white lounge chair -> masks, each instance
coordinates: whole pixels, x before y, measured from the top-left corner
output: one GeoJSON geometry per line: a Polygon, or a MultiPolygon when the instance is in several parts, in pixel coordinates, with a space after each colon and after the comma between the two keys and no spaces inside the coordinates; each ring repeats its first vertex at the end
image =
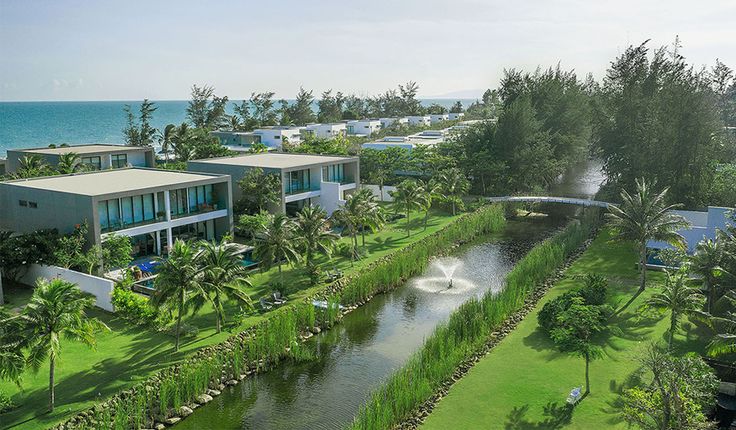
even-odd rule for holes
{"type": "Polygon", "coordinates": [[[573,389],[572,389],[566,400],[567,404],[574,405],[575,405],[579,402],[582,397],[582,387],[577,387],[573,389]]]}

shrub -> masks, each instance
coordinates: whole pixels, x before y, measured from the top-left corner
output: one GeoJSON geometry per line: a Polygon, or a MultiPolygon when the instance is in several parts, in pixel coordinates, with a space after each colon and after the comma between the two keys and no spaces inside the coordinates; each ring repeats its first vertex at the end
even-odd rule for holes
{"type": "Polygon", "coordinates": [[[605,277],[597,274],[588,274],[583,277],[584,281],[584,286],[579,291],[581,297],[585,300],[585,304],[598,306],[606,304],[608,297],[608,283],[605,277]]]}
{"type": "Polygon", "coordinates": [[[7,412],[16,408],[17,407],[6,393],[0,391],[0,414],[7,412]]]}
{"type": "Polygon", "coordinates": [[[122,285],[116,285],[113,290],[112,297],[112,303],[115,309],[117,315],[128,321],[139,325],[158,326],[162,326],[166,324],[168,318],[159,313],[159,311],[150,304],[148,299],[132,291],[128,288],[122,285]]]}
{"type": "Polygon", "coordinates": [[[547,334],[551,330],[560,314],[570,307],[573,298],[580,296],[577,291],[573,291],[566,293],[551,300],[545,304],[538,314],[538,324],[547,334]]]}

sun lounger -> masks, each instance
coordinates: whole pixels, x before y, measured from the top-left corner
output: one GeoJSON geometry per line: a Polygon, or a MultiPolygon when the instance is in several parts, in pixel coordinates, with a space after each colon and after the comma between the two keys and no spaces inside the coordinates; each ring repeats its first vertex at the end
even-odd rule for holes
{"type": "Polygon", "coordinates": [[[272,294],[273,302],[276,305],[280,305],[285,303],[288,301],[284,298],[286,297],[282,297],[280,292],[277,291],[272,294]]]}
{"type": "Polygon", "coordinates": [[[574,405],[578,403],[582,397],[582,387],[577,387],[572,390],[571,391],[566,400],[567,404],[574,405]]]}
{"type": "Polygon", "coordinates": [[[268,301],[264,298],[260,298],[259,301],[261,308],[264,311],[272,309],[273,305],[274,304],[268,301]]]}

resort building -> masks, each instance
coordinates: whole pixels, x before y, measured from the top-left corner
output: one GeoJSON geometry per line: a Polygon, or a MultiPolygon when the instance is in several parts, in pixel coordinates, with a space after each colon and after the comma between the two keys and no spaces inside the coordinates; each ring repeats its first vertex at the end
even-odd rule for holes
{"type": "Polygon", "coordinates": [[[356,190],[359,184],[359,159],[355,157],[345,157],[282,153],[262,153],[189,161],[187,169],[191,171],[212,173],[229,175],[232,181],[233,201],[237,202],[242,197],[238,183],[250,169],[260,168],[265,172],[279,175],[282,185],[280,201],[269,209],[273,212],[293,214],[306,205],[320,205],[329,215],[345,201],[345,196],[356,190]]]}
{"type": "Polygon", "coordinates": [[[443,141],[448,132],[446,128],[445,130],[427,130],[408,136],[388,136],[376,141],[362,144],[361,148],[366,149],[383,150],[389,148],[402,148],[410,151],[420,145],[430,146],[435,145],[443,141]]]}
{"type": "Polygon", "coordinates": [[[250,132],[228,131],[211,131],[210,135],[217,137],[222,145],[236,149],[250,149],[253,144],[261,143],[261,135],[250,132]]]}
{"type": "Polygon", "coordinates": [[[449,119],[449,115],[447,114],[431,114],[430,117],[430,122],[433,124],[438,123],[444,121],[448,121],[449,119]]]}
{"type": "MultiPolygon", "coordinates": [[[[698,243],[703,240],[708,239],[715,239],[717,230],[726,230],[728,225],[735,225],[732,216],[734,209],[721,207],[708,207],[707,211],[672,210],[673,213],[681,215],[692,225],[688,228],[677,231],[687,240],[687,254],[693,254],[698,243]]],[[[672,246],[664,242],[649,240],[647,246],[649,257],[649,263],[655,265],[661,265],[657,257],[657,252],[664,249],[672,249],[672,246]]]]}
{"type": "Polygon", "coordinates": [[[416,126],[428,126],[432,123],[431,122],[430,116],[426,115],[419,115],[415,116],[407,116],[409,125],[416,126]]]}
{"type": "Polygon", "coordinates": [[[455,112],[457,113],[450,112],[448,115],[448,119],[451,121],[462,120],[465,114],[462,112],[455,112]]]}
{"type": "Polygon", "coordinates": [[[100,244],[111,234],[131,237],[134,257],[167,253],[175,239],[218,239],[233,230],[231,182],[229,176],[143,168],[126,168],[75,174],[0,182],[0,228],[19,233],[26,233],[41,229],[55,228],[62,234],[72,232],[76,226],[86,221],[88,225],[88,244],[100,244]]]}
{"type": "Polygon", "coordinates": [[[305,126],[302,131],[302,138],[308,137],[308,135],[316,138],[329,139],[339,136],[343,136],[347,135],[347,127],[346,123],[343,122],[339,123],[311,124],[305,126]]]}
{"type": "Polygon", "coordinates": [[[301,134],[303,127],[281,126],[275,126],[273,127],[266,127],[253,130],[254,135],[260,136],[260,143],[261,143],[272,149],[281,149],[283,142],[287,142],[291,144],[299,144],[301,141],[301,134]]]}
{"type": "Polygon", "coordinates": [[[379,118],[381,125],[381,129],[386,129],[390,127],[395,127],[408,126],[409,121],[407,117],[388,117],[384,118],[379,118]]]}
{"type": "Polygon", "coordinates": [[[21,161],[25,156],[40,155],[46,163],[53,167],[57,165],[62,154],[71,153],[78,154],[82,162],[94,170],[102,170],[114,168],[135,167],[155,167],[155,156],[153,147],[144,147],[108,144],[91,144],[87,145],[56,147],[48,147],[24,149],[8,149],[7,154],[6,169],[7,173],[14,173],[20,166],[21,161]]]}
{"type": "Polygon", "coordinates": [[[351,135],[360,136],[370,136],[375,133],[381,130],[381,121],[376,119],[364,119],[362,120],[351,120],[346,123],[347,134],[351,135]]]}

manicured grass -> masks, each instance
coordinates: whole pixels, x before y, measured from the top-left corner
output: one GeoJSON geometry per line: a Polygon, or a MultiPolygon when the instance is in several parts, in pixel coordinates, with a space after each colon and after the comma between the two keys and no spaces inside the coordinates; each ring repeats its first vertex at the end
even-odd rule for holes
{"type": "MultiPolygon", "coordinates": [[[[624,244],[610,242],[610,233],[604,230],[585,253],[568,271],[565,277],[552,288],[531,314],[510,334],[450,389],[448,396],[442,399],[421,428],[430,430],[455,428],[472,429],[626,429],[626,425],[620,418],[619,395],[638,366],[636,359],[638,354],[646,344],[652,341],[665,341],[665,332],[668,326],[669,314],[663,315],[640,311],[641,304],[656,291],[663,279],[663,273],[651,272],[649,287],[611,321],[611,325],[617,329],[600,340],[605,352],[604,358],[591,363],[591,392],[573,411],[570,418],[565,412],[565,400],[571,388],[584,385],[584,363],[582,359],[558,352],[545,334],[538,329],[537,314],[543,304],[555,297],[580,285],[578,280],[572,278],[575,274],[598,273],[608,277],[616,309],[625,305],[638,289],[635,268],[636,255],[632,247],[624,244]]],[[[678,353],[689,351],[701,352],[708,337],[700,328],[690,323],[676,337],[674,346],[678,353]]]]}
{"type": "MultiPolygon", "coordinates": [[[[227,330],[217,335],[214,328],[214,317],[210,308],[206,308],[197,315],[185,318],[185,323],[198,327],[199,333],[195,338],[186,338],[179,353],[173,351],[173,336],[138,327],[131,327],[129,323],[101,310],[92,310],[91,314],[106,323],[113,330],[97,336],[97,350],[93,351],[78,343],[62,340],[62,355],[56,371],[56,411],[52,414],[46,414],[48,379],[48,365],[42,366],[38,374],[27,372],[24,376],[21,392],[12,383],[0,382],[0,390],[10,394],[20,408],[0,416],[0,428],[42,429],[49,426],[76,412],[87,408],[102,399],[141,380],[159,370],[183,359],[202,347],[223,341],[232,334],[255,324],[265,317],[260,314],[250,316],[240,323],[226,325],[227,330]]],[[[379,233],[366,235],[367,256],[353,264],[346,258],[335,256],[331,261],[321,260],[324,270],[338,268],[347,274],[389,253],[432,234],[452,221],[454,217],[438,212],[431,216],[426,231],[422,229],[423,213],[412,214],[412,237],[406,237],[405,220],[399,220],[386,226],[379,233]]],[[[284,268],[284,282],[298,290],[290,295],[290,301],[296,301],[311,294],[323,285],[308,288],[307,275],[302,267],[284,268]]],[[[251,279],[254,285],[251,291],[254,300],[271,291],[270,283],[279,280],[276,267],[264,273],[254,273],[251,279]]],[[[13,286],[5,289],[13,309],[28,300],[31,289],[13,286]]],[[[340,239],[347,242],[349,238],[340,239]]]]}

